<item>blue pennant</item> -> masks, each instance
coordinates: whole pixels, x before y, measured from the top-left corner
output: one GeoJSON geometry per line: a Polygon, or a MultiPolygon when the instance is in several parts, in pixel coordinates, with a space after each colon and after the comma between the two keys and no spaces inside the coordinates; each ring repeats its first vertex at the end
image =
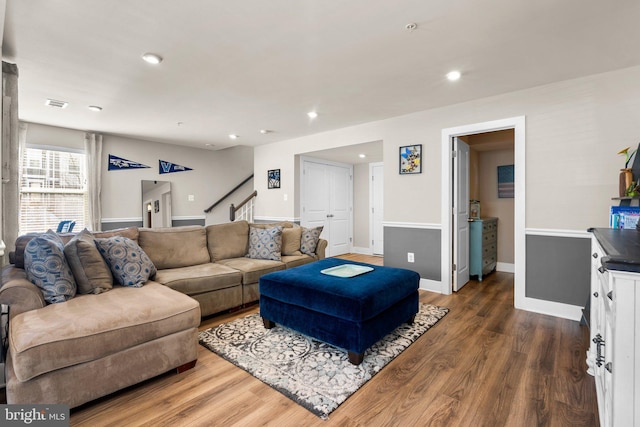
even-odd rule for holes
{"type": "Polygon", "coordinates": [[[187,167],[169,162],[161,160],[159,160],[159,170],[160,174],[164,174],[178,172],[194,170],[191,168],[187,167]]]}
{"type": "Polygon", "coordinates": [[[136,169],[139,168],[149,168],[151,167],[137,162],[132,161],[110,154],[109,155],[109,159],[108,170],[136,169]]]}

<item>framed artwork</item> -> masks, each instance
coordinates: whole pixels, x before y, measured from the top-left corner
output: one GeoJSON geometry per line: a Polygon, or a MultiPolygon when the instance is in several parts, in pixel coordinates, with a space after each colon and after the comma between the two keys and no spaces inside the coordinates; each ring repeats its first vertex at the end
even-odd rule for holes
{"type": "Polygon", "coordinates": [[[399,156],[399,174],[417,174],[422,172],[421,162],[421,158],[422,144],[418,144],[416,145],[404,146],[400,147],[399,156]]]}
{"type": "Polygon", "coordinates": [[[268,189],[273,189],[280,188],[280,169],[276,169],[272,170],[268,170],[268,189]]]}
{"type": "Polygon", "coordinates": [[[514,165],[506,165],[502,166],[498,166],[497,168],[498,198],[514,198],[514,165]]]}
{"type": "Polygon", "coordinates": [[[154,203],[154,213],[158,213],[160,209],[159,208],[159,200],[155,200],[154,203]]]}

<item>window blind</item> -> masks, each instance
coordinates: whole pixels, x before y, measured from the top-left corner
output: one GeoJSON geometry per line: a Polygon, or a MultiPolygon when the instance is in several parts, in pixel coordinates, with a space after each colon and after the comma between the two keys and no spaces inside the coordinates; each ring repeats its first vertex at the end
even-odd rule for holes
{"type": "Polygon", "coordinates": [[[63,220],[76,220],[74,230],[80,230],[84,228],[86,223],[87,202],[86,180],[84,171],[85,155],[80,153],[29,147],[24,150],[21,165],[19,233],[23,234],[31,232],[41,232],[50,229],[56,230],[59,222],[63,220]]]}

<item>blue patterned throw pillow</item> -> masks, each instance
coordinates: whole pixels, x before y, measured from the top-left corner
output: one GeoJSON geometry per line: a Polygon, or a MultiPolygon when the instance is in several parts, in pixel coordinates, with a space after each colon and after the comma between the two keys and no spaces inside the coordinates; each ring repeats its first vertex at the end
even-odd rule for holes
{"type": "Polygon", "coordinates": [[[40,288],[47,303],[62,303],[74,297],[76,293],[76,282],[64,254],[64,244],[57,234],[50,230],[48,232],[31,239],[25,247],[24,256],[25,268],[28,280],[40,288]]]}
{"type": "Polygon", "coordinates": [[[321,234],[323,230],[323,226],[318,226],[320,227],[310,228],[302,227],[301,241],[301,245],[300,249],[302,253],[312,256],[315,256],[317,245],[321,234]]]}
{"type": "Polygon", "coordinates": [[[146,281],[156,273],[156,268],[145,252],[141,249],[139,245],[129,238],[118,236],[107,238],[96,238],[95,242],[98,249],[110,268],[114,278],[120,285],[131,287],[142,287],[146,281]]]}
{"type": "Polygon", "coordinates": [[[247,256],[248,258],[257,259],[273,260],[280,261],[281,259],[282,235],[283,226],[275,226],[275,227],[264,229],[250,227],[249,240],[249,250],[247,256]]]}

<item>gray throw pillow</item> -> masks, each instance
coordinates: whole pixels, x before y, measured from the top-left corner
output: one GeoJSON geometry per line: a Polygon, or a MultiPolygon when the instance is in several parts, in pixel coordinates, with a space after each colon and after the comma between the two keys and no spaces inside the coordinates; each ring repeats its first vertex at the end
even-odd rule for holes
{"type": "Polygon", "coordinates": [[[249,234],[249,248],[247,256],[248,258],[257,259],[274,260],[281,261],[282,234],[283,226],[275,226],[275,227],[264,229],[254,227],[250,227],[249,234]]]}
{"type": "Polygon", "coordinates": [[[113,278],[109,267],[96,246],[93,235],[86,229],[84,229],[70,240],[64,247],[64,253],[75,278],[79,294],[98,294],[112,289],[113,278]]]}
{"type": "Polygon", "coordinates": [[[114,278],[120,285],[131,287],[142,287],[150,277],[154,276],[156,272],[156,268],[147,255],[140,247],[139,245],[129,238],[118,236],[107,238],[96,238],[95,241],[98,249],[110,268],[114,278]]]}
{"type": "Polygon", "coordinates": [[[301,245],[300,249],[302,253],[307,254],[305,255],[315,256],[315,253],[319,239],[323,229],[323,226],[319,226],[314,228],[310,228],[302,227],[301,241],[301,245]]]}
{"type": "Polygon", "coordinates": [[[26,244],[24,255],[24,261],[27,278],[42,290],[44,299],[48,303],[62,303],[74,297],[76,293],[76,283],[72,272],[65,258],[63,242],[55,232],[50,231],[33,238],[26,244]]]}

